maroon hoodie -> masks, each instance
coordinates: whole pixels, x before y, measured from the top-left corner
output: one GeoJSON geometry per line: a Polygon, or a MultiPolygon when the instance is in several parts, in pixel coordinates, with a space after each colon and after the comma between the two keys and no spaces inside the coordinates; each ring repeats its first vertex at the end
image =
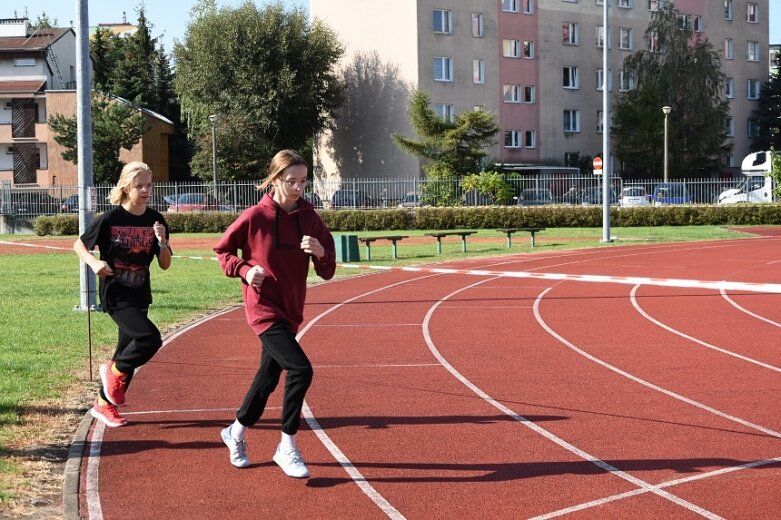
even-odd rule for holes
{"type": "Polygon", "coordinates": [[[284,320],[295,334],[302,323],[310,256],[318,276],[327,280],[332,278],[335,272],[335,253],[333,237],[314,209],[313,205],[303,198],[299,199],[297,208],[289,213],[282,209],[273,199],[270,193],[263,196],[258,204],[245,210],[228,228],[213,249],[217,255],[222,268],[227,277],[241,277],[245,312],[248,323],[256,334],[261,334],[276,322],[284,320]],[[304,234],[316,238],[325,249],[325,255],[320,259],[306,253],[299,247],[304,234]],[[265,270],[266,275],[259,290],[248,285],[243,277],[255,265],[259,265],[265,270]]]}

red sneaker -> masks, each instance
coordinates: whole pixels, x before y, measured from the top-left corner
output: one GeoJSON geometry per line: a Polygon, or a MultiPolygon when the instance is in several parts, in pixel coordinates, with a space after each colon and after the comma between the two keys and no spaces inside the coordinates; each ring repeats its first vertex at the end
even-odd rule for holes
{"type": "Polygon", "coordinates": [[[95,401],[93,406],[90,411],[91,415],[109,427],[119,427],[127,424],[127,420],[120,414],[115,406],[108,402],[102,406],[100,403],[99,397],[95,401]]]}
{"type": "Polygon", "coordinates": [[[111,361],[100,365],[99,369],[104,393],[108,400],[115,406],[123,406],[125,403],[126,375],[119,376],[111,369],[115,362],[111,361]]]}

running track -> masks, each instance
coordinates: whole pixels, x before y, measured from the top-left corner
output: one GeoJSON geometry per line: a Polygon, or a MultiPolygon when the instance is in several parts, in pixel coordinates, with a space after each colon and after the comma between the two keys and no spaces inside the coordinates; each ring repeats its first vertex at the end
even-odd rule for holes
{"type": "Polygon", "coordinates": [[[258,364],[259,344],[246,325],[242,309],[230,309],[169,337],[160,353],[136,375],[128,395],[128,427],[109,429],[86,420],[82,423],[86,444],[78,474],[78,514],[90,519],[401,518],[495,519],[500,518],[779,518],[781,498],[781,294],[758,290],[750,284],[781,284],[781,236],[716,242],[617,247],[472,260],[449,265],[460,270],[568,274],[560,279],[391,270],[311,287],[300,339],[316,367],[299,442],[313,475],[307,480],[287,479],[271,460],[279,435],[280,387],[270,401],[267,414],[248,435],[250,468],[233,469],[218,433],[230,421],[258,364]],[[746,288],[719,289],[693,284],[628,283],[627,278],[744,282],[746,288]],[[575,275],[601,275],[589,283],[575,275]]]}

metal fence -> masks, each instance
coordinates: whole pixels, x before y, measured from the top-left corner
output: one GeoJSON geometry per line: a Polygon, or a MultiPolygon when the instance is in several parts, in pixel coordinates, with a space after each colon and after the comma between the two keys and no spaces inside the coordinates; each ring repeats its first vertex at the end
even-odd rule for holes
{"type": "MultiPolygon", "coordinates": [[[[540,175],[525,176],[514,175],[505,179],[511,188],[512,195],[508,200],[499,201],[476,192],[465,191],[457,179],[431,181],[417,178],[347,179],[339,181],[316,180],[309,185],[305,196],[319,208],[328,209],[353,208],[383,208],[436,206],[539,204],[601,204],[602,179],[598,176],[540,175]]],[[[256,190],[254,182],[218,183],[215,191],[213,183],[170,183],[156,184],[150,206],[162,212],[203,211],[240,211],[258,202],[261,194],[256,190]]],[[[55,186],[47,188],[13,185],[6,180],[0,190],[0,213],[8,215],[32,216],[79,212],[78,191],[76,186],[55,186]]],[[[716,204],[720,192],[737,187],[747,179],[741,176],[722,179],[675,179],[674,184],[682,186],[688,197],[681,202],[695,204],[716,204]]],[[[664,185],[660,179],[626,180],[616,177],[610,180],[610,203],[619,204],[623,188],[630,186],[642,187],[651,202],[655,190],[664,185]]],[[[92,212],[102,212],[111,207],[108,197],[113,186],[95,186],[90,193],[92,212]]]]}

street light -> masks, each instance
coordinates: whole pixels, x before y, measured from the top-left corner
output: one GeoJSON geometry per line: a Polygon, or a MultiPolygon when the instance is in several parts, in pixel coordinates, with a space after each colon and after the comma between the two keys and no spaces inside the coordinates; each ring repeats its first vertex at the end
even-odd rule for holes
{"type": "Polygon", "coordinates": [[[215,201],[219,200],[218,199],[217,194],[217,170],[216,147],[216,124],[219,117],[215,114],[207,116],[211,124],[212,136],[212,163],[213,175],[214,191],[215,201]]]}
{"type": "Polygon", "coordinates": [[[671,110],[671,106],[665,106],[661,108],[665,116],[664,121],[664,182],[668,182],[668,115],[671,110]]]}

